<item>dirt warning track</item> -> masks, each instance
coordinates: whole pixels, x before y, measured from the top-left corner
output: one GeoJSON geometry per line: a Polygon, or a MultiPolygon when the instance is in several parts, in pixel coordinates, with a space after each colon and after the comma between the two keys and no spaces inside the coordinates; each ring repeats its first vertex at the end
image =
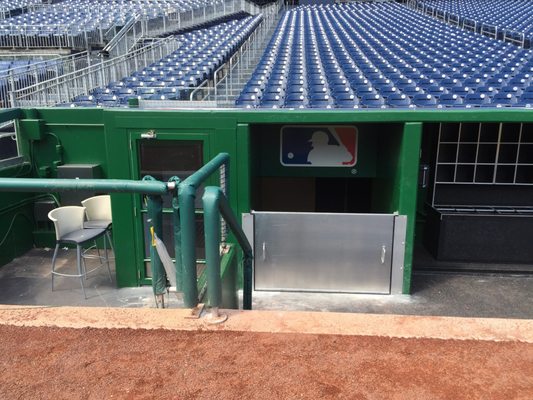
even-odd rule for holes
{"type": "MultiPolygon", "coordinates": [[[[358,327],[352,327],[355,334],[299,333],[278,331],[230,330],[199,325],[193,329],[170,329],[159,326],[148,329],[112,328],[94,328],[85,323],[73,328],[55,327],[35,309],[31,311],[10,309],[9,316],[0,309],[0,338],[2,345],[2,356],[0,362],[0,399],[34,398],[39,399],[233,399],[242,397],[260,399],[531,399],[533,394],[533,344],[527,341],[511,340],[443,339],[427,337],[397,337],[357,335],[358,327]]],[[[114,313],[108,309],[98,319],[98,310],[93,310],[94,325],[101,324],[114,313]]],[[[54,309],[59,313],[76,315],[76,309],[54,309]]],[[[265,329],[268,319],[268,313],[260,319],[265,329]]],[[[524,329],[530,321],[517,321],[524,329]]],[[[515,335],[518,328],[509,321],[515,335]]],[[[345,324],[340,316],[339,327],[345,324]]],[[[88,319],[86,314],[78,320],[88,319]]],[[[260,311],[253,317],[259,319],[260,311]]]]}

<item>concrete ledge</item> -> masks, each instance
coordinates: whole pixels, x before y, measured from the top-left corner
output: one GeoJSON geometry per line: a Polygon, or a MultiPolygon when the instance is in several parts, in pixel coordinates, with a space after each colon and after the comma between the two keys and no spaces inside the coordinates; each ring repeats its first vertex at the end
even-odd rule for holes
{"type": "Polygon", "coordinates": [[[189,309],[141,309],[78,307],[33,307],[0,305],[0,325],[60,327],[61,328],[89,328],[109,329],[116,328],[145,329],[233,331],[256,332],[372,336],[406,338],[421,338],[494,341],[514,341],[533,343],[533,320],[439,317],[311,312],[249,311],[221,310],[230,316],[225,323],[211,326],[205,318],[191,319],[189,309]]]}

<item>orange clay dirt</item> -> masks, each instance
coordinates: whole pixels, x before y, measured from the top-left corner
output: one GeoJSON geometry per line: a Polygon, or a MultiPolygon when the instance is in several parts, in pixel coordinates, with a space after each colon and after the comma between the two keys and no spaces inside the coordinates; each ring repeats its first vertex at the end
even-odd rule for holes
{"type": "Polygon", "coordinates": [[[199,326],[196,330],[61,328],[46,326],[18,326],[0,324],[0,340],[2,347],[0,362],[0,399],[234,399],[238,398],[259,399],[470,399],[533,399],[533,344],[519,341],[458,340],[316,334],[249,332],[220,330],[210,331],[199,326]]]}
{"type": "Polygon", "coordinates": [[[224,324],[213,325],[205,318],[191,319],[191,311],[186,309],[41,307],[0,306],[0,399],[231,399],[243,397],[253,399],[487,399],[533,399],[533,320],[438,317],[308,312],[223,310],[230,316],[224,324]]]}

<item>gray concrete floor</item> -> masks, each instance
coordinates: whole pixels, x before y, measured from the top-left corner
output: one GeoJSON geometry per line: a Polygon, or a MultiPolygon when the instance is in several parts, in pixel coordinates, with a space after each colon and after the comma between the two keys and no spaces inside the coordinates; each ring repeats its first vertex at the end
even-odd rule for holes
{"type": "MultiPolygon", "coordinates": [[[[88,278],[84,281],[86,289],[87,299],[85,299],[78,278],[55,276],[54,281],[54,291],[52,291],[51,280],[51,264],[53,249],[33,249],[21,257],[15,259],[10,263],[0,268],[0,304],[25,305],[70,306],[125,307],[156,307],[151,287],[116,288],[114,263],[110,262],[113,281],[110,282],[106,267],[101,268],[88,275],[88,278]]],[[[75,249],[60,249],[56,265],[56,271],[68,273],[72,273],[76,271],[75,249]]],[[[98,264],[95,260],[87,260],[87,270],[98,264]]],[[[171,299],[171,305],[179,305],[176,300],[171,299]]]]}
{"type": "Polygon", "coordinates": [[[415,273],[412,278],[412,295],[378,295],[299,293],[273,292],[253,292],[253,308],[258,309],[280,310],[323,311],[362,313],[417,315],[501,318],[510,318],[533,319],[533,275],[444,273],[415,273]]]}
{"type": "MultiPolygon", "coordinates": [[[[292,293],[280,292],[253,292],[253,308],[271,310],[296,310],[368,313],[448,316],[517,318],[533,319],[533,274],[493,274],[422,272],[413,274],[412,294],[398,296],[346,294],[292,293]]],[[[98,269],[85,281],[88,299],[84,299],[79,280],[75,278],[56,277],[54,291],[51,290],[51,269],[52,249],[35,249],[0,268],[0,304],[25,305],[129,307],[155,307],[151,287],[127,288],[117,289],[114,279],[110,283],[106,268],[98,269]]],[[[72,271],[75,266],[75,251],[61,249],[58,259],[58,267],[64,271],[72,271]]],[[[182,306],[172,293],[166,300],[171,308],[182,306]]]]}

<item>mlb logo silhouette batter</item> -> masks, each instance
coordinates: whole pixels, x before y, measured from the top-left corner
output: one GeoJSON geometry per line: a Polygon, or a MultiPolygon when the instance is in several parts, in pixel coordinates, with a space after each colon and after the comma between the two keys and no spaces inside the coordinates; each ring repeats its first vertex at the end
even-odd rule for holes
{"type": "Polygon", "coordinates": [[[281,131],[280,161],[282,165],[287,166],[322,167],[351,167],[355,165],[357,161],[357,131],[355,127],[335,126],[284,126],[281,131]]]}

